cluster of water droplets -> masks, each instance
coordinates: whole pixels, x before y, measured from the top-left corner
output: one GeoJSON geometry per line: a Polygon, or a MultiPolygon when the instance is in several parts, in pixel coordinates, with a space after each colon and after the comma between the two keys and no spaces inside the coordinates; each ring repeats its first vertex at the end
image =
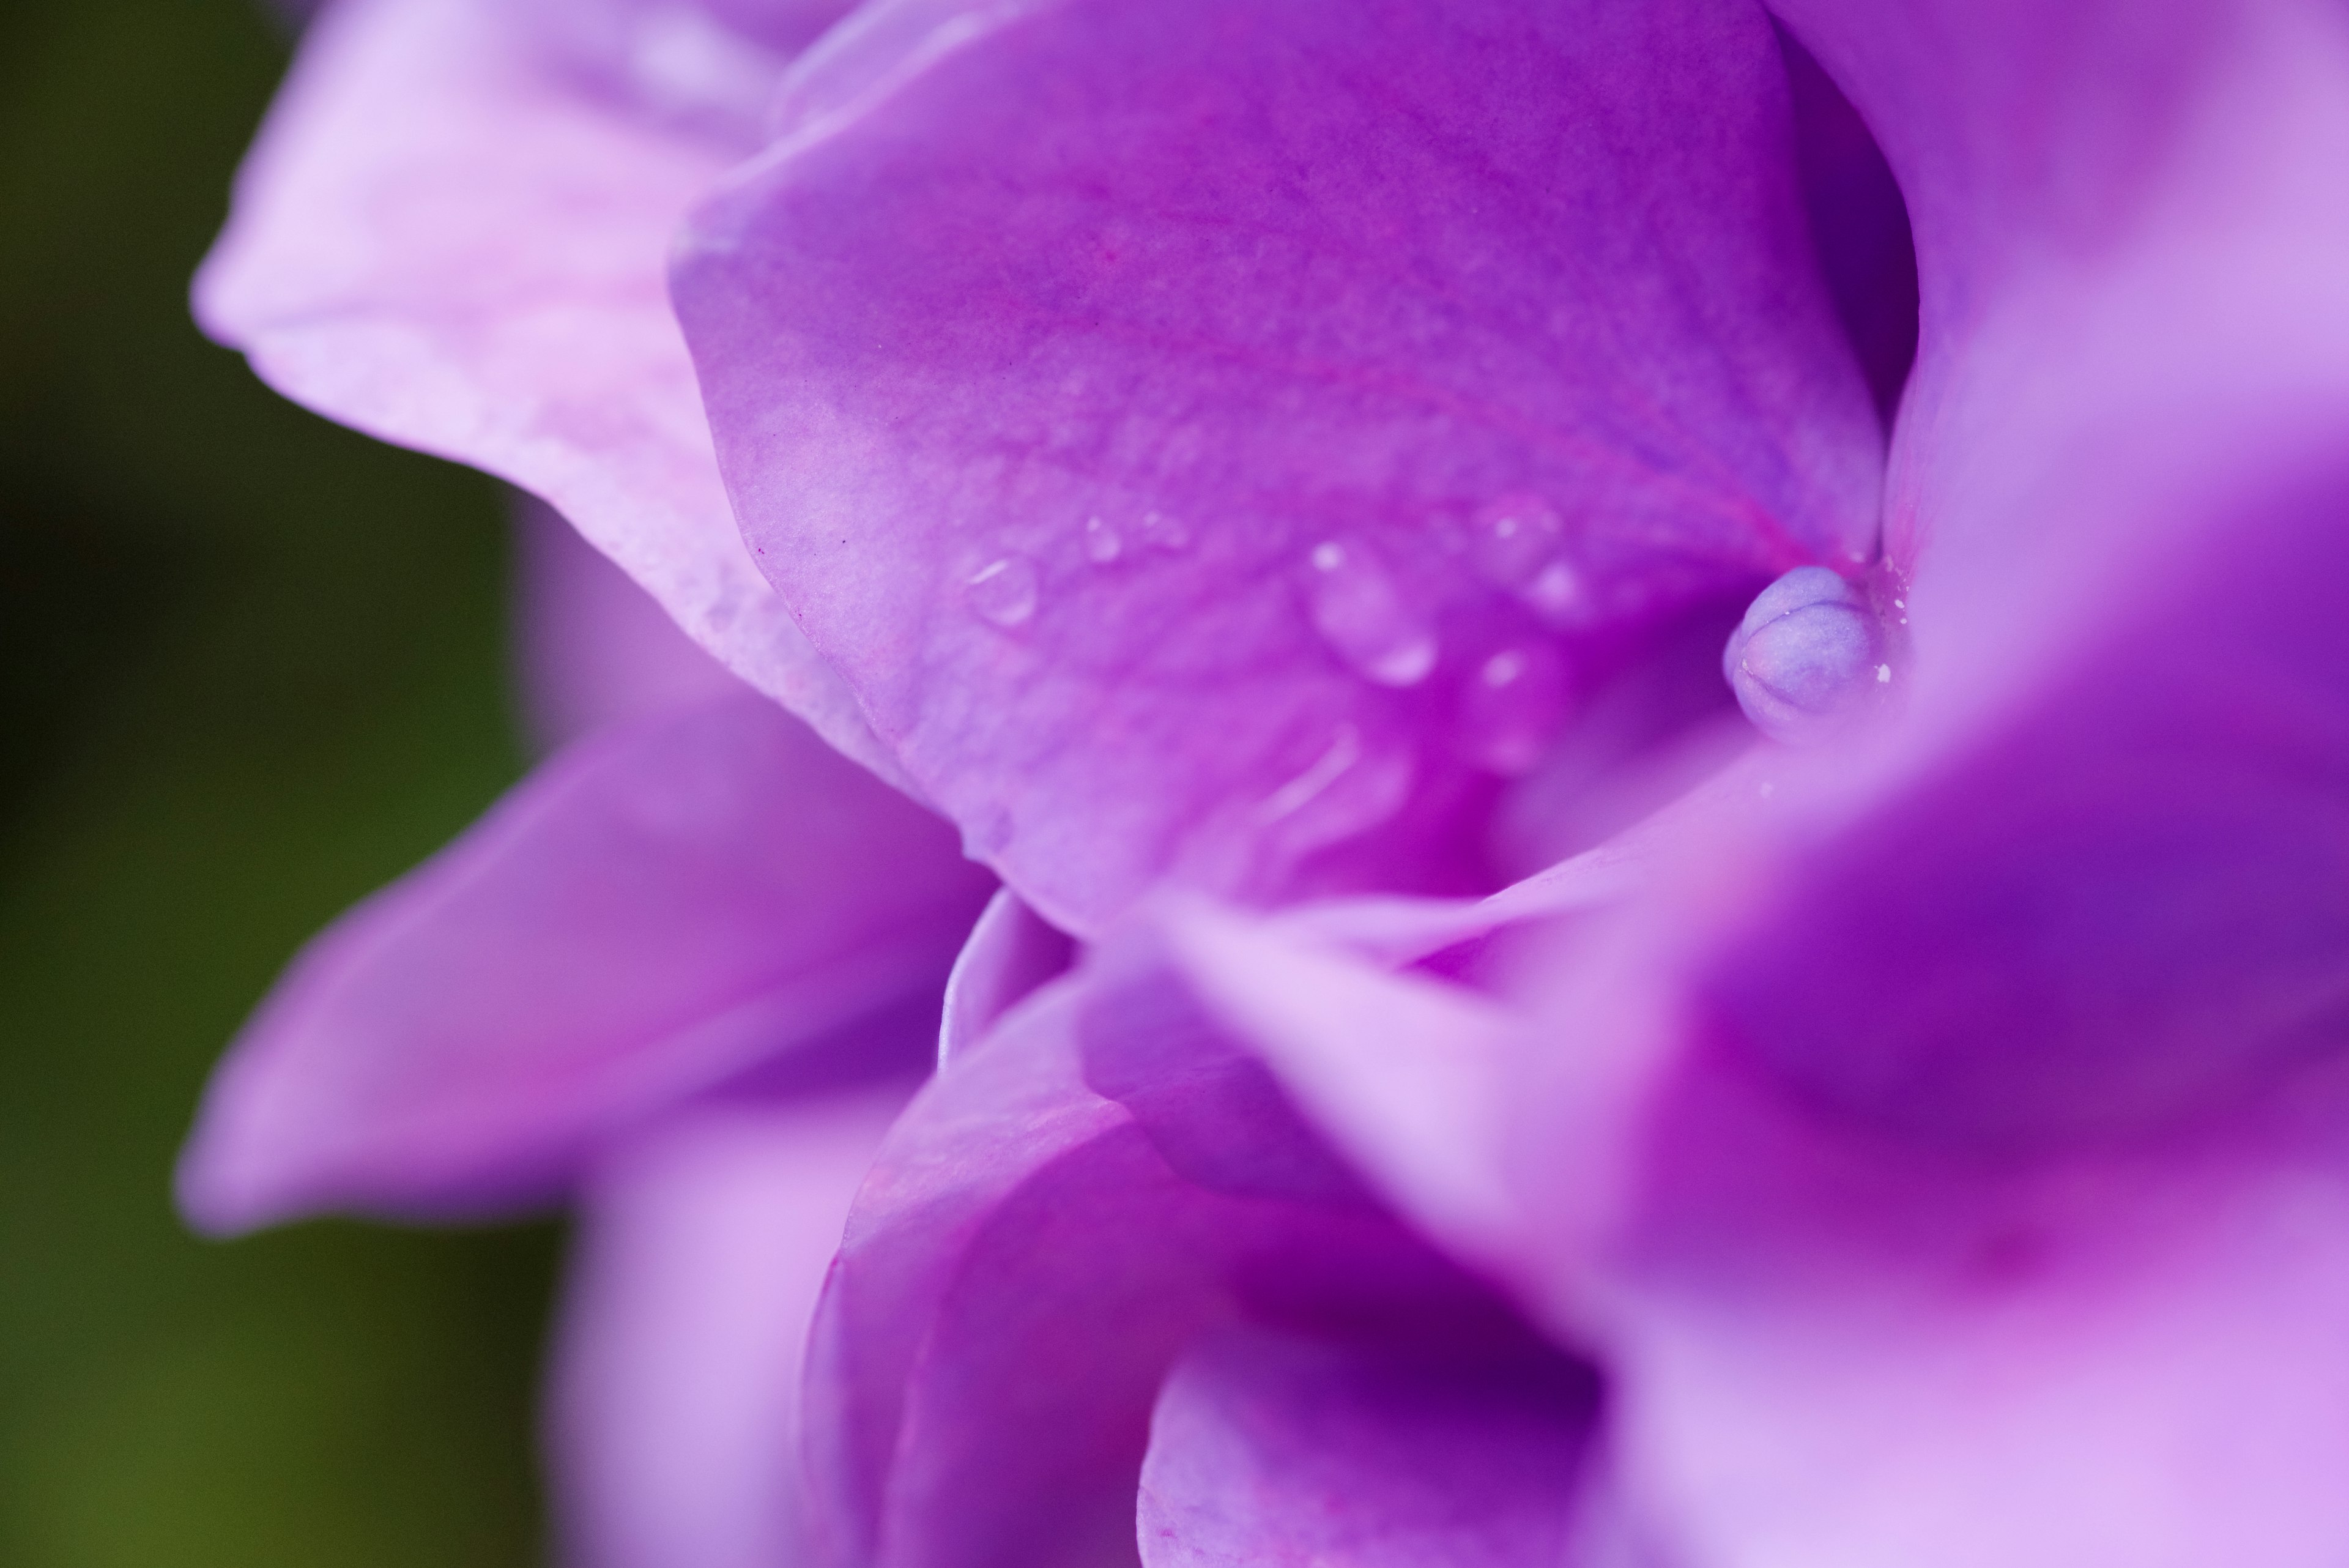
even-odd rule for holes
{"type": "MultiPolygon", "coordinates": [[[[1003,631],[1017,632],[1036,618],[1042,597],[1042,574],[1035,560],[1024,553],[1010,551],[988,560],[963,577],[962,591],[967,607],[980,619],[1003,631]]],[[[1191,529],[1178,518],[1158,510],[1144,511],[1123,524],[1100,514],[1088,515],[1079,528],[1079,546],[1084,559],[1095,568],[1116,568],[1144,554],[1178,555],[1191,547],[1191,529]]]]}

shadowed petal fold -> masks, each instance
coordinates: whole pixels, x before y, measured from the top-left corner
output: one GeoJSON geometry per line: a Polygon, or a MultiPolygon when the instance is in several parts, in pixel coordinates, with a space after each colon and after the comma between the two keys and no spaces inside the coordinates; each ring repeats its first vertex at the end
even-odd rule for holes
{"type": "Polygon", "coordinates": [[[1140,1490],[1140,1542],[1146,1568],[1237,1568],[1248,1564],[1343,1563],[1350,1568],[1585,1568],[1586,1559],[1568,1555],[1579,1467],[1595,1415],[1596,1384],[1586,1371],[1562,1360],[1495,1351],[1464,1356],[1418,1342],[1364,1345],[1243,1330],[1208,1337],[1184,1355],[1158,1397],[1140,1490]]]}

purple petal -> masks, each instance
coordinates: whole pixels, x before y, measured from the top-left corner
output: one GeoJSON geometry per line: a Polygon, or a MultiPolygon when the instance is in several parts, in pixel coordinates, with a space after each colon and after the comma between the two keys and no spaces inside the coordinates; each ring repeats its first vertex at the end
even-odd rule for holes
{"type": "Polygon", "coordinates": [[[533,732],[548,750],[612,725],[678,711],[742,689],[738,680],[687,637],[652,598],[544,504],[524,497],[516,505],[520,585],[517,609],[521,695],[533,732]]]}
{"type": "Polygon", "coordinates": [[[1227,1565],[1342,1563],[1361,1568],[1582,1568],[1567,1555],[1579,1463],[1595,1411],[1595,1386],[1568,1363],[1494,1356],[1464,1366],[1419,1345],[1353,1345],[1255,1332],[1215,1335],[1187,1352],[1168,1378],[1156,1405],[1140,1490],[1140,1546],[1147,1568],[1224,1568],[1227,1565]]]}
{"type": "Polygon", "coordinates": [[[1370,25],[1341,6],[1140,8],[1086,0],[996,7],[903,2],[864,12],[787,89],[786,138],[698,216],[676,286],[734,495],[761,563],[922,787],[1041,913],[1083,934],[1164,875],[1261,896],[1326,886],[1475,887],[1492,880],[1468,839],[1496,775],[1526,767],[1576,698],[1674,619],[1808,560],[1863,558],[1871,542],[1878,445],[1865,392],[1816,275],[1794,181],[1783,67],[1760,16],[1717,7],[1392,4],[1370,25]]]}
{"type": "Polygon", "coordinates": [[[1805,48],[1782,36],[1793,106],[1803,187],[1824,274],[1879,410],[1889,419],[1904,386],[1918,347],[1918,271],[1905,204],[1882,153],[1857,112],[1805,48]]]}
{"type": "Polygon", "coordinates": [[[804,1561],[807,1548],[800,1479],[798,1389],[807,1327],[854,1194],[905,1091],[887,1088],[776,1105],[732,1102],[690,1110],[624,1141],[589,1176],[559,1334],[550,1416],[553,1474],[568,1544],[564,1560],[578,1568],[769,1568],[804,1561]]]}
{"type": "Polygon", "coordinates": [[[2052,8],[2017,0],[1929,0],[1890,10],[1865,0],[1775,0],[1774,6],[1848,95],[1881,142],[1913,218],[1921,294],[1919,362],[1895,439],[1886,524],[1887,555],[1912,576],[1937,545],[2025,552],[2051,526],[2028,494],[2055,471],[2084,462],[2129,466],[2143,453],[2170,475],[2231,466],[2316,395],[2339,407],[2349,354],[2349,312],[2336,281],[2349,256],[2349,213],[2330,197],[2349,143],[2349,60],[2336,7],[2320,0],[2097,0],[2052,8]]]}
{"type": "Polygon", "coordinates": [[[986,897],[987,877],[957,857],[946,827],[837,754],[764,699],[747,693],[688,713],[613,731],[550,762],[442,856],[340,920],[299,958],[223,1063],[181,1168],[181,1201],[199,1225],[230,1231],[331,1207],[408,1215],[481,1212],[549,1196],[598,1142],[645,1116],[779,1054],[826,1070],[838,1052],[892,1066],[920,1061],[933,1012],[901,1019],[899,1004],[934,997],[957,943],[986,897]]]}
{"type": "Polygon", "coordinates": [[[232,222],[197,279],[196,310],[208,334],[245,351],[262,378],[292,399],[373,435],[479,465],[549,500],[735,672],[801,713],[842,749],[887,774],[895,766],[871,737],[849,693],[810,648],[743,548],[717,472],[692,369],[667,300],[664,263],[678,217],[731,161],[734,147],[634,114],[572,84],[498,8],[477,0],[343,0],[309,30],[295,69],[239,179],[232,222]]]}
{"type": "Polygon", "coordinates": [[[999,890],[985,909],[948,976],[941,1022],[938,1057],[941,1068],[974,1047],[1010,1008],[1069,969],[1077,951],[1071,939],[1036,915],[1008,888],[999,890]]]}
{"type": "Polygon", "coordinates": [[[632,110],[753,145],[761,130],[787,62],[854,7],[856,0],[505,0],[548,57],[632,110]]]}
{"type": "Polygon", "coordinates": [[[2002,1171],[1826,1129],[1744,1074],[1701,1063],[1660,1081],[1637,1141],[1648,1152],[1617,1230],[1582,1258],[1571,1293],[1607,1331],[1621,1421],[1617,1458],[1630,1487],[1690,1563],[2045,1568],[2112,1562],[2153,1568],[2314,1568],[2349,1552],[2349,1510],[2337,1481],[2337,1458],[2349,1445],[2349,1360],[2337,1328],[2349,1306],[2349,1129],[2338,1088],[2311,1087],[2209,1137],[2002,1171]]]}
{"type": "MultiPolygon", "coordinates": [[[[926,1568],[1014,1563],[1039,1568],[1133,1560],[1136,1489],[1153,1402],[1168,1366],[1200,1331],[1239,1314],[1310,1332],[1343,1323],[1433,1323],[1444,1340],[1535,1343],[1495,1300],[1358,1198],[1211,1189],[1168,1162],[1153,1134],[1081,1082],[1079,1037],[1100,1000],[1090,966],[1009,1015],[999,1035],[939,1075],[895,1128],[855,1210],[815,1328],[809,1381],[812,1467],[833,1557],[926,1568]]],[[[1248,1152],[1237,1147],[1206,1153],[1236,1169],[1248,1152]]],[[[1234,1128],[1236,1147],[1260,1129],[1234,1128]]]]}

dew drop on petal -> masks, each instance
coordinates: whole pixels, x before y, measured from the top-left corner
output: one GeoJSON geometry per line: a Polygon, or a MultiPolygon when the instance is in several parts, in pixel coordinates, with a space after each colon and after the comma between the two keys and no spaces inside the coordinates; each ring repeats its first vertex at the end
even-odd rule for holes
{"type": "Polygon", "coordinates": [[[1555,559],[1562,545],[1563,524],[1556,510],[1538,496],[1517,494],[1502,497],[1482,507],[1471,520],[1468,535],[1470,560],[1479,575],[1494,586],[1516,593],[1529,590],[1555,559]]]}
{"type": "Polygon", "coordinates": [[[1554,738],[1566,713],[1569,695],[1566,660],[1547,642],[1526,642],[1492,654],[1468,676],[1461,691],[1458,724],[1460,749],[1474,763],[1503,776],[1518,777],[1533,770],[1554,738]]]}
{"type": "Polygon", "coordinates": [[[1316,545],[1309,556],[1309,595],[1312,622],[1322,637],[1358,673],[1381,685],[1405,689],[1423,682],[1438,663],[1439,646],[1431,626],[1407,603],[1388,570],[1361,547],[1327,540],[1316,545]]]}
{"type": "Polygon", "coordinates": [[[1038,607],[1040,593],[1037,568],[1024,556],[1013,555],[1001,557],[975,572],[967,581],[965,589],[970,607],[977,615],[992,625],[1008,629],[1023,626],[1032,618],[1038,607]]]}
{"type": "Polygon", "coordinates": [[[1154,510],[1144,514],[1139,523],[1139,532],[1143,540],[1153,548],[1170,554],[1177,554],[1188,548],[1192,541],[1189,528],[1179,519],[1154,510]]]}
{"type": "Polygon", "coordinates": [[[1118,533],[1101,517],[1089,517],[1084,525],[1084,549],[1088,559],[1097,566],[1107,566],[1118,560],[1123,550],[1123,542],[1118,533]]]}

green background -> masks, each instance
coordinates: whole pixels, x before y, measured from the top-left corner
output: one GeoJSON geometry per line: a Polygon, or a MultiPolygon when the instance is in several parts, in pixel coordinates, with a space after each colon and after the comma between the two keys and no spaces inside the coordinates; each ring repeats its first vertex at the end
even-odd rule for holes
{"type": "Polygon", "coordinates": [[[478,476],[367,441],[282,403],[188,323],[186,280],[222,217],[231,171],[285,61],[286,38],[253,0],[53,0],[0,9],[0,1563],[63,1568],[525,1563],[540,1556],[531,1403],[558,1241],[550,1227],[436,1235],[327,1221],[224,1245],[184,1235],[168,1205],[169,1167],[211,1062],[280,965],[319,924],[447,839],[520,772],[504,649],[505,541],[499,493],[478,476]]]}

